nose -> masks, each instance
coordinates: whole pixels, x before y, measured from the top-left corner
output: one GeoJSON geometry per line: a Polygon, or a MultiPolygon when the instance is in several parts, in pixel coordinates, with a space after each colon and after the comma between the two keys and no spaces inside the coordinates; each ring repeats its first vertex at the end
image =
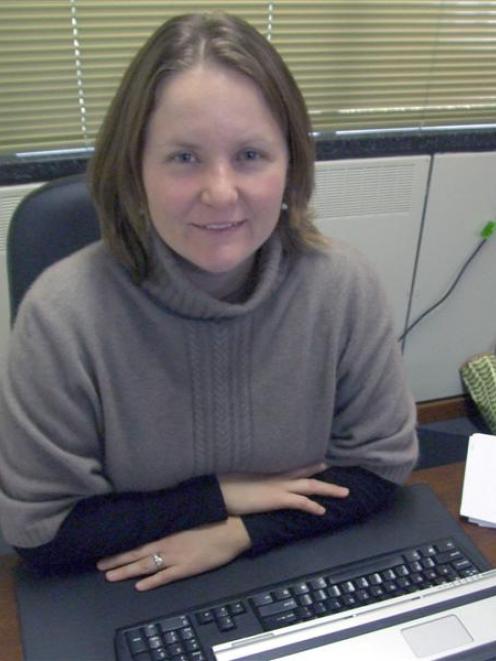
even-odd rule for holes
{"type": "Polygon", "coordinates": [[[236,176],[229,165],[223,163],[211,166],[205,173],[201,194],[202,202],[208,206],[215,208],[224,208],[230,206],[236,202],[238,198],[238,191],[237,187],[236,176]]]}

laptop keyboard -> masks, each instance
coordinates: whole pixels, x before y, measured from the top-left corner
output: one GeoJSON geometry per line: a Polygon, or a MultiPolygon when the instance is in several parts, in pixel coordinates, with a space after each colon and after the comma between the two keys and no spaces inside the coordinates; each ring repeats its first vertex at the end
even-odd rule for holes
{"type": "Polygon", "coordinates": [[[214,658],[211,648],[217,644],[366,605],[479,573],[479,571],[452,539],[442,539],[432,543],[369,559],[365,561],[307,575],[225,600],[171,616],[157,618],[120,629],[116,632],[115,641],[116,658],[120,661],[210,661],[214,658]]]}

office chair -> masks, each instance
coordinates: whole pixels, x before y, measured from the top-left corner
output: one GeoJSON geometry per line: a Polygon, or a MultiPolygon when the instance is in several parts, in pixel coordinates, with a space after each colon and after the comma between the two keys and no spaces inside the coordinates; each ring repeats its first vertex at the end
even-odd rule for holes
{"type": "MultiPolygon", "coordinates": [[[[43,185],[25,197],[15,211],[10,222],[7,240],[7,264],[11,319],[11,326],[14,322],[19,305],[28,288],[43,270],[55,262],[101,237],[96,211],[90,197],[84,173],[57,179],[43,185]]],[[[0,530],[0,555],[13,552],[11,547],[4,541],[0,530]]]]}
{"type": "Polygon", "coordinates": [[[96,212],[90,197],[84,173],[54,180],[38,188],[23,199],[15,211],[11,220],[7,240],[7,265],[9,285],[11,324],[14,322],[20,302],[30,285],[45,268],[64,257],[100,238],[100,231],[96,212]]]}

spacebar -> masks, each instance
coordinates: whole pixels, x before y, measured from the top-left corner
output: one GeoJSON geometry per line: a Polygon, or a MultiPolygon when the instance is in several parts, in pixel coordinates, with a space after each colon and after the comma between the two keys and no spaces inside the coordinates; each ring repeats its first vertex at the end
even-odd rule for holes
{"type": "Polygon", "coordinates": [[[339,583],[359,577],[368,575],[405,564],[405,562],[402,556],[397,556],[380,559],[376,559],[369,564],[365,564],[355,568],[340,572],[333,572],[327,575],[328,580],[334,583],[339,583]]]}

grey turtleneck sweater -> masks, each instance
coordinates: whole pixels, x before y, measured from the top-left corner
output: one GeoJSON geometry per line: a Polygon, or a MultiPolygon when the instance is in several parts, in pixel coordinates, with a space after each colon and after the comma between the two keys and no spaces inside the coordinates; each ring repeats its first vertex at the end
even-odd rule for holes
{"type": "MultiPolygon", "coordinates": [[[[350,498],[329,505],[337,515],[336,526],[358,518],[382,503],[393,484],[404,481],[416,461],[415,406],[407,387],[387,305],[376,277],[358,254],[334,241],[328,251],[287,256],[276,233],[260,251],[252,283],[238,304],[213,298],[187,279],[180,262],[161,241],[153,240],[153,275],[139,287],[99,242],[48,269],[28,292],[20,309],[11,340],[9,360],[0,397],[0,522],[6,539],[16,547],[49,549],[53,563],[58,539],[65,550],[71,539],[88,548],[81,552],[81,561],[100,558],[178,530],[225,518],[226,513],[215,475],[232,472],[278,472],[324,460],[332,467],[321,477],[351,485],[350,498]]],[[[255,551],[334,525],[324,518],[285,512],[244,517],[255,551]]]]}

